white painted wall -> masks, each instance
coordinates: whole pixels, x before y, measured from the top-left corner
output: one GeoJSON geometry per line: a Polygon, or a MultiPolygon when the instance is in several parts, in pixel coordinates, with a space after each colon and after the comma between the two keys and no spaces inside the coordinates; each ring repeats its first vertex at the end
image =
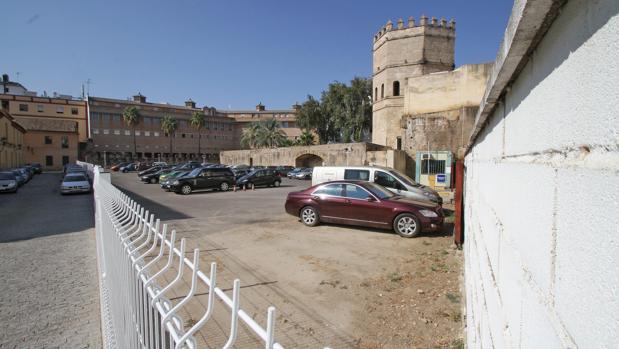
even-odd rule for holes
{"type": "Polygon", "coordinates": [[[467,341],[470,348],[619,348],[619,0],[569,0],[519,76],[480,134],[466,158],[465,197],[465,278],[467,298],[467,341]]]}

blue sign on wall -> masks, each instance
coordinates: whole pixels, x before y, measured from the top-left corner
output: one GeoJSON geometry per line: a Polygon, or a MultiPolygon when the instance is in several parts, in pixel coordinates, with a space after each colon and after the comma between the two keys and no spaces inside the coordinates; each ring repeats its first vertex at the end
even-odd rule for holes
{"type": "Polygon", "coordinates": [[[445,183],[446,177],[446,175],[444,174],[437,174],[436,177],[436,182],[439,183],[445,183]]]}

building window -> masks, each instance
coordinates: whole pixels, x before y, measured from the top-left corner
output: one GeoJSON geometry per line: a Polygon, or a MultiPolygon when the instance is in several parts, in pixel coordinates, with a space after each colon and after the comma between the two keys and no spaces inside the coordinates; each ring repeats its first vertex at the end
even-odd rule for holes
{"type": "Polygon", "coordinates": [[[50,136],[45,136],[44,139],[44,144],[52,144],[52,137],[50,136]]]}
{"type": "Polygon", "coordinates": [[[116,130],[118,129],[114,130],[114,135],[120,135],[120,130],[116,130]]]}
{"type": "Polygon", "coordinates": [[[61,136],[61,148],[69,148],[69,141],[67,136],[61,136]]]}
{"type": "Polygon", "coordinates": [[[160,135],[159,132],[154,132],[154,136],[157,137],[161,136],[160,135]]]}
{"type": "Polygon", "coordinates": [[[108,135],[109,133],[109,129],[104,129],[103,132],[104,135],[108,135]]]}
{"type": "Polygon", "coordinates": [[[141,134],[139,130],[135,130],[137,131],[134,131],[136,136],[140,136],[141,134]]]}
{"type": "Polygon", "coordinates": [[[398,150],[402,150],[402,139],[401,137],[397,137],[396,142],[396,149],[398,150]]]}
{"type": "Polygon", "coordinates": [[[61,114],[65,113],[64,112],[64,107],[60,106],[56,108],[56,113],[61,114]]]}
{"type": "Polygon", "coordinates": [[[384,84],[381,84],[381,99],[384,98],[384,84]]]}
{"type": "Polygon", "coordinates": [[[393,84],[393,96],[399,96],[400,94],[400,85],[399,81],[394,81],[393,84]]]}
{"type": "Polygon", "coordinates": [[[186,138],[186,134],[184,133],[182,133],[181,137],[184,138],[186,138]]]}
{"type": "Polygon", "coordinates": [[[19,111],[27,112],[28,110],[28,104],[19,104],[19,111]]]}
{"type": "Polygon", "coordinates": [[[125,136],[130,136],[131,135],[131,131],[129,130],[125,130],[124,132],[125,136]]]}
{"type": "Polygon", "coordinates": [[[377,101],[378,99],[378,89],[379,88],[375,87],[374,94],[374,100],[377,101]]]}
{"type": "Polygon", "coordinates": [[[38,106],[37,104],[37,111],[40,112],[44,112],[44,106],[39,104],[38,106]]]}
{"type": "Polygon", "coordinates": [[[77,115],[78,113],[78,108],[72,107],[71,110],[71,114],[73,115],[77,115]]]}
{"type": "Polygon", "coordinates": [[[144,131],[144,136],[150,136],[150,131],[144,131]]]}
{"type": "Polygon", "coordinates": [[[46,166],[53,166],[53,156],[49,155],[48,155],[45,157],[46,161],[46,166]]]}
{"type": "Polygon", "coordinates": [[[122,122],[121,121],[121,115],[119,114],[113,114],[112,116],[113,122],[118,123],[122,122]]]}
{"type": "Polygon", "coordinates": [[[93,127],[92,132],[92,134],[99,134],[99,130],[98,129],[94,129],[93,127]]]}

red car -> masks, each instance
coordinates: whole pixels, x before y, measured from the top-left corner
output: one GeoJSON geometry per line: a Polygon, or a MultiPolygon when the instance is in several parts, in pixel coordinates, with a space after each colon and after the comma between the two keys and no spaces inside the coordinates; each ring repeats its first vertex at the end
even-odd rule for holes
{"type": "Polygon", "coordinates": [[[429,201],[417,201],[396,195],[385,188],[372,182],[360,181],[334,181],[313,186],[305,190],[289,193],[285,205],[286,212],[300,218],[305,225],[314,226],[321,222],[356,225],[388,229],[392,229],[401,236],[409,238],[417,236],[420,232],[437,231],[442,230],[444,216],[441,206],[429,201]]]}

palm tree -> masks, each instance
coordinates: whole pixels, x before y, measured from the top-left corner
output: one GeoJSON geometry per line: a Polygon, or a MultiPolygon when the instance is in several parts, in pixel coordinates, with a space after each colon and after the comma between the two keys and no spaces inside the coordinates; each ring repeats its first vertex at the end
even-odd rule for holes
{"type": "Polygon", "coordinates": [[[277,147],[285,143],[286,137],[285,133],[281,130],[280,123],[273,118],[266,120],[262,121],[260,131],[258,134],[258,145],[262,147],[268,147],[272,148],[277,147]]]}
{"type": "Polygon", "coordinates": [[[302,146],[306,146],[313,145],[314,143],[314,134],[311,132],[307,130],[303,130],[303,131],[298,138],[296,142],[296,144],[302,146]]]}
{"type": "Polygon", "coordinates": [[[133,151],[134,156],[137,155],[137,150],[135,130],[136,125],[139,123],[139,114],[138,109],[134,106],[129,106],[124,109],[123,114],[123,121],[128,127],[132,127],[133,133],[134,153],[133,151]]]}
{"type": "Polygon", "coordinates": [[[241,146],[247,148],[253,148],[257,147],[257,142],[259,134],[261,131],[261,124],[258,122],[253,122],[247,127],[242,129],[241,142],[241,146]]]}
{"type": "Polygon", "coordinates": [[[170,155],[172,156],[173,152],[172,151],[172,139],[173,135],[177,128],[177,120],[172,117],[168,115],[165,115],[162,119],[161,128],[164,133],[170,138],[170,155]]]}
{"type": "Polygon", "coordinates": [[[191,126],[195,128],[198,132],[198,153],[200,157],[201,155],[201,130],[204,126],[206,121],[205,119],[205,115],[201,112],[196,111],[192,115],[190,122],[191,126]]]}

